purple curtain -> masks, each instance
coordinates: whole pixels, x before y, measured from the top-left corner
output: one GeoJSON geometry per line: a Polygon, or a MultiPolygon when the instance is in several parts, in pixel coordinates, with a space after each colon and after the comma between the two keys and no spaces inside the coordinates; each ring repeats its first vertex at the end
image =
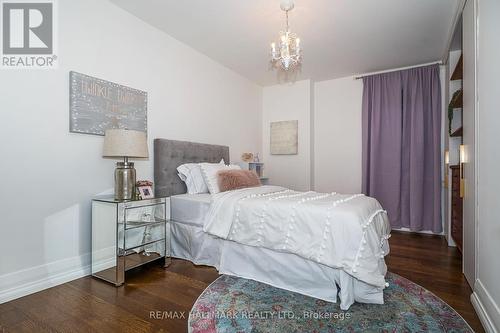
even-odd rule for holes
{"type": "Polygon", "coordinates": [[[442,232],[441,215],[441,160],[441,91],[438,65],[434,65],[401,71],[365,77],[364,82],[362,122],[362,140],[363,144],[362,161],[363,176],[362,183],[364,193],[379,200],[388,213],[391,224],[394,228],[406,227],[413,231],[427,230],[437,233],[442,232]]]}

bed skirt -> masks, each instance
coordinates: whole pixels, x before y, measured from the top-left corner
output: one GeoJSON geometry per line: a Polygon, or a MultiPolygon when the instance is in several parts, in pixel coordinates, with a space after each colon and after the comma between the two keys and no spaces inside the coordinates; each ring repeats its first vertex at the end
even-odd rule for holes
{"type": "Polygon", "coordinates": [[[278,252],[268,249],[248,246],[214,237],[204,232],[200,226],[175,221],[171,221],[171,251],[172,257],[188,260],[197,265],[205,265],[215,267],[220,273],[254,280],[287,290],[335,303],[340,299],[340,306],[342,310],[347,310],[354,302],[378,304],[383,304],[383,289],[370,285],[358,280],[340,269],[336,269],[307,260],[293,254],[278,252]]]}

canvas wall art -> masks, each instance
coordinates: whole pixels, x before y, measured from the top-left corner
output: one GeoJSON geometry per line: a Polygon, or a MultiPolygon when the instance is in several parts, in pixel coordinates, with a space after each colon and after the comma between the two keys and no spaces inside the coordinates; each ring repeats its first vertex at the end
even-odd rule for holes
{"type": "Polygon", "coordinates": [[[70,73],[70,132],[99,135],[103,135],[106,129],[120,128],[147,132],[147,93],[143,91],[131,88],[111,82],[72,71],[70,73]]]}
{"type": "Polygon", "coordinates": [[[272,122],[270,125],[270,149],[271,155],[294,155],[298,154],[298,120],[293,120],[291,121],[286,121],[272,122]]]}

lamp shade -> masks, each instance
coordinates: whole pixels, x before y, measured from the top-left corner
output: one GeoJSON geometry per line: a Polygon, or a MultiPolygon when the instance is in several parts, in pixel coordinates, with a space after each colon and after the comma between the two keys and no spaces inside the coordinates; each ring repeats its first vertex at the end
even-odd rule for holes
{"type": "Polygon", "coordinates": [[[149,154],[148,153],[147,137],[145,132],[132,130],[118,129],[110,129],[105,131],[104,145],[103,150],[103,157],[120,157],[143,158],[148,158],[149,154]]]}

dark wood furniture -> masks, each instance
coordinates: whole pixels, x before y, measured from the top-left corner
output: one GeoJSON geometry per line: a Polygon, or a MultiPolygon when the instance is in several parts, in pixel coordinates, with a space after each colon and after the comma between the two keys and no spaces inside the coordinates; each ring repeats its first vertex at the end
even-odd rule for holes
{"type": "Polygon", "coordinates": [[[452,81],[457,80],[462,80],[463,78],[463,55],[461,55],[457,64],[452,75],[450,80],[452,81]]]}
{"type": "Polygon", "coordinates": [[[459,164],[455,166],[450,166],[452,179],[451,182],[451,235],[453,239],[457,245],[458,249],[462,252],[463,237],[463,201],[460,195],[460,169],[459,164]]]}
{"type": "MultiPolygon", "coordinates": [[[[463,126],[463,87],[462,87],[454,93],[449,104],[449,108],[456,109],[461,109],[460,115],[461,119],[461,123],[463,126]]],[[[463,55],[461,55],[452,75],[449,81],[462,80],[463,78],[463,55]]],[[[462,126],[450,133],[450,137],[463,137],[463,128],[462,126]]]]}
{"type": "Polygon", "coordinates": [[[461,127],[459,128],[452,133],[451,132],[450,137],[462,137],[463,135],[463,127],[461,127]]]}

